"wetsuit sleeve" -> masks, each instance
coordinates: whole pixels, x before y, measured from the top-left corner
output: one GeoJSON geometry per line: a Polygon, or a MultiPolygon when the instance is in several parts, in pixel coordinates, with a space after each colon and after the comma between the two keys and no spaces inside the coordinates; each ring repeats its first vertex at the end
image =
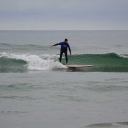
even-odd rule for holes
{"type": "Polygon", "coordinates": [[[58,44],[54,44],[53,46],[60,45],[62,44],[60,43],[56,43],[58,44]]]}
{"type": "Polygon", "coordinates": [[[52,46],[61,45],[59,43],[55,44],[52,46]]]}

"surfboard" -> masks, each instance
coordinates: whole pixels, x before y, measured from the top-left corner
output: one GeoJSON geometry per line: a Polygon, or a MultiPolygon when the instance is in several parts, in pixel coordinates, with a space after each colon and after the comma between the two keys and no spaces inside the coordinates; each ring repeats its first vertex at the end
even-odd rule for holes
{"type": "Polygon", "coordinates": [[[93,65],[66,65],[67,68],[89,68],[95,66],[93,65]]]}

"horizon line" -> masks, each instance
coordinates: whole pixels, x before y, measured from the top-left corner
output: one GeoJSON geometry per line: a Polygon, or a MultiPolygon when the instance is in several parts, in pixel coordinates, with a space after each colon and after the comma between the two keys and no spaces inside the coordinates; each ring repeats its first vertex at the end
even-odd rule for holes
{"type": "Polygon", "coordinates": [[[128,29],[89,29],[85,30],[87,29],[83,30],[77,29],[76,30],[72,29],[74,30],[64,29],[55,29],[57,30],[53,29],[43,29],[45,30],[39,29],[1,29],[0,31],[127,31],[128,29]]]}

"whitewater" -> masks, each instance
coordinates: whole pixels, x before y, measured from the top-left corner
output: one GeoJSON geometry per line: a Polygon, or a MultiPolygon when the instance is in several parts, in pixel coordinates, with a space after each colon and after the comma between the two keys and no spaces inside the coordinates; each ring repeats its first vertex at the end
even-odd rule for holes
{"type": "Polygon", "coordinates": [[[26,70],[50,70],[60,68],[65,68],[67,67],[63,65],[57,61],[55,60],[59,57],[56,55],[42,55],[38,56],[38,55],[20,54],[19,55],[17,54],[13,54],[4,53],[0,54],[0,59],[3,59],[0,61],[4,60],[3,61],[4,64],[6,60],[7,61],[13,64],[16,64],[16,62],[18,67],[18,64],[23,64],[23,67],[26,68],[28,69],[26,70]]]}

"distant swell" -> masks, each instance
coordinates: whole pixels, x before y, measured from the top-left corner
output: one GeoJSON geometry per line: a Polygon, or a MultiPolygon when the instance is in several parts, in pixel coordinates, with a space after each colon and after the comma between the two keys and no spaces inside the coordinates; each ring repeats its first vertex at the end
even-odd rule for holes
{"type": "MultiPolygon", "coordinates": [[[[22,54],[15,54],[7,53],[3,52],[5,53],[0,53],[0,72],[23,72],[33,70],[53,70],[57,70],[66,68],[66,66],[65,66],[58,61],[59,57],[59,55],[50,55],[46,54],[42,55],[22,54]]],[[[114,53],[107,53],[105,54],[85,54],[75,55],[69,56],[69,64],[90,65],[90,64],[95,66],[94,67],[87,69],[75,69],[75,71],[80,71],[85,72],[83,71],[96,72],[128,72],[128,55],[121,54],[121,55],[114,53]]],[[[62,63],[66,64],[65,63],[65,60],[63,58],[62,63]]],[[[66,69],[69,71],[74,71],[74,69],[72,70],[71,68],[70,70],[66,69]]]]}
{"type": "Polygon", "coordinates": [[[128,122],[116,122],[112,123],[103,123],[95,124],[91,124],[87,126],[83,127],[84,128],[124,128],[128,127],[128,122]]]}

